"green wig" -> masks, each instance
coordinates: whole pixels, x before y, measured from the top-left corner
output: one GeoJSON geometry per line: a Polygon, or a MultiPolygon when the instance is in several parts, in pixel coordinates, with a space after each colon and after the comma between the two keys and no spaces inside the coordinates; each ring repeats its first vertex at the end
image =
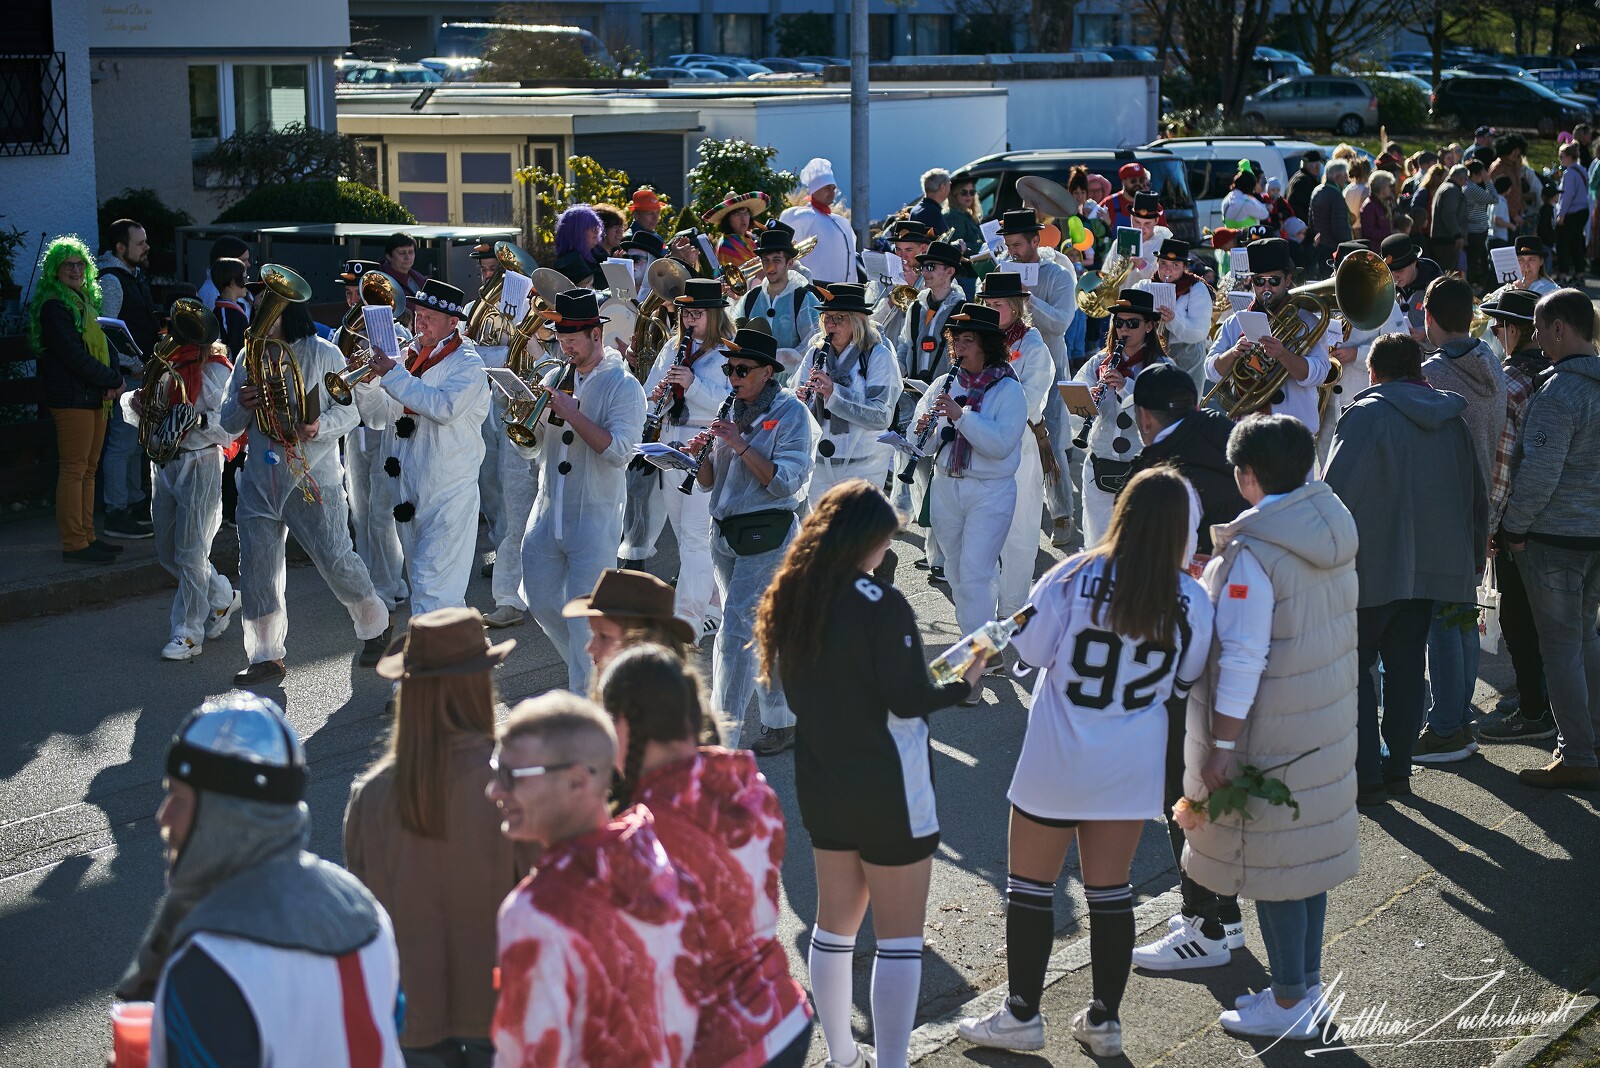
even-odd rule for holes
{"type": "Polygon", "coordinates": [[[43,305],[53,299],[61,301],[72,313],[76,328],[82,333],[85,313],[97,316],[103,303],[95,258],[84,241],[75,234],[60,236],[51,242],[44,253],[41,265],[41,279],[29,304],[29,339],[35,351],[42,351],[40,316],[43,305]],[[85,277],[81,296],[68,288],[57,277],[61,262],[73,255],[80,257],[85,264],[85,277]]]}

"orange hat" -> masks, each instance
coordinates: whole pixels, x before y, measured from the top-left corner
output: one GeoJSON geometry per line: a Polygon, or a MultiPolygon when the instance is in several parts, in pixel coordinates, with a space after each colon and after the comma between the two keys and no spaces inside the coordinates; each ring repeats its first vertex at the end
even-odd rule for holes
{"type": "Polygon", "coordinates": [[[647,186],[635,191],[631,199],[630,208],[631,212],[650,211],[662,211],[665,207],[654,190],[647,186]]]}

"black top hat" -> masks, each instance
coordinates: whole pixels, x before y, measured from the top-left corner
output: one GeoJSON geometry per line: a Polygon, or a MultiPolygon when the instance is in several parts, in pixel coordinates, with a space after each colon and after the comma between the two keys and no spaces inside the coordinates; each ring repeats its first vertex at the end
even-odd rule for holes
{"type": "Polygon", "coordinates": [[[1130,213],[1133,217],[1146,218],[1156,218],[1160,216],[1162,210],[1158,193],[1149,191],[1140,191],[1135,194],[1133,207],[1130,213]]]}
{"type": "Polygon", "coordinates": [[[1141,371],[1134,380],[1134,405],[1152,411],[1188,411],[1196,408],[1198,393],[1192,377],[1172,363],[1159,362],[1141,371]]]}
{"type": "Polygon", "coordinates": [[[1531,235],[1527,235],[1518,238],[1515,243],[1515,251],[1518,256],[1527,255],[1537,255],[1544,258],[1548,253],[1548,248],[1539,237],[1531,235]]]}
{"type": "Polygon", "coordinates": [[[1001,270],[988,273],[979,280],[978,295],[979,300],[998,298],[1018,298],[1027,299],[1031,296],[1023,286],[1020,273],[1001,270]]]}
{"type": "Polygon", "coordinates": [[[1353,240],[1340,243],[1336,248],[1334,254],[1328,261],[1330,266],[1336,266],[1352,253],[1359,251],[1371,251],[1371,243],[1365,240],[1353,240]]]}
{"type": "Polygon", "coordinates": [[[954,244],[942,241],[933,241],[926,252],[916,257],[918,264],[932,263],[955,268],[960,266],[962,258],[960,249],[954,244]]]}
{"type": "Polygon", "coordinates": [[[1045,227],[1037,221],[1037,215],[1034,210],[1025,208],[1006,211],[1002,217],[1002,223],[998,233],[1002,235],[1028,233],[1034,233],[1040,231],[1045,227]]]}
{"type": "Polygon", "coordinates": [[[476,244],[470,252],[470,257],[479,260],[496,260],[498,259],[494,246],[492,242],[483,241],[476,244]]]}
{"type": "Polygon", "coordinates": [[[749,328],[736,330],[733,340],[724,343],[722,350],[726,356],[734,356],[768,366],[780,372],[786,369],[778,356],[778,345],[776,339],[769,331],[749,328]]]}
{"type": "Polygon", "coordinates": [[[1248,259],[1250,270],[1256,274],[1275,271],[1292,273],[1295,268],[1291,247],[1288,241],[1281,238],[1267,238],[1252,242],[1247,247],[1248,259]]]}
{"type": "Polygon", "coordinates": [[[849,312],[861,314],[871,314],[872,309],[865,303],[865,286],[855,283],[832,283],[825,287],[819,284],[812,286],[822,299],[819,305],[819,312],[849,312]]]}
{"type": "Polygon", "coordinates": [[[777,220],[771,220],[758,234],[755,252],[758,256],[775,252],[785,253],[792,258],[797,254],[793,239],[795,232],[792,226],[777,220]]]}
{"type": "Polygon", "coordinates": [[[965,302],[958,311],[947,318],[947,328],[952,332],[967,332],[1003,334],[999,311],[977,303],[965,302]]]}
{"type": "Polygon", "coordinates": [[[1479,308],[1485,314],[1496,319],[1510,320],[1529,326],[1533,326],[1536,306],[1541,296],[1532,290],[1507,288],[1496,299],[1484,301],[1479,308]]]}
{"type": "Polygon", "coordinates": [[[891,226],[888,237],[889,242],[912,241],[926,244],[933,242],[936,238],[936,233],[931,226],[909,219],[899,219],[891,226]]]}
{"type": "Polygon", "coordinates": [[[1157,257],[1159,259],[1182,263],[1186,262],[1192,247],[1188,242],[1175,238],[1169,238],[1164,240],[1157,257]]]}
{"type": "Polygon", "coordinates": [[[463,314],[464,295],[462,290],[437,278],[430,278],[425,283],[421,291],[412,298],[413,306],[426,307],[450,316],[459,317],[463,314]]]}
{"type": "Polygon", "coordinates": [[[636,229],[626,234],[618,247],[622,251],[640,251],[658,259],[666,255],[664,239],[653,231],[642,229],[636,229]]]}
{"type": "Polygon", "coordinates": [[[723,290],[723,284],[720,278],[705,279],[691,278],[685,284],[685,293],[672,302],[680,309],[689,308],[727,308],[727,299],[723,290]]]}
{"type": "Polygon", "coordinates": [[[556,294],[553,322],[558,333],[579,333],[599,326],[609,320],[599,314],[597,295],[592,289],[576,288],[556,294]]]}
{"type": "Polygon", "coordinates": [[[1142,289],[1125,288],[1119,291],[1117,302],[1112,305],[1110,309],[1113,315],[1119,312],[1130,312],[1152,320],[1160,319],[1160,311],[1155,305],[1153,293],[1142,289]]]}
{"type": "Polygon", "coordinates": [[[1402,233],[1395,233],[1381,241],[1379,253],[1392,272],[1409,266],[1417,261],[1419,254],[1418,246],[1409,235],[1402,233]]]}
{"type": "Polygon", "coordinates": [[[367,271],[380,269],[382,265],[374,261],[358,260],[346,260],[342,272],[337,276],[337,280],[344,285],[355,285],[359,283],[362,275],[367,271]]]}

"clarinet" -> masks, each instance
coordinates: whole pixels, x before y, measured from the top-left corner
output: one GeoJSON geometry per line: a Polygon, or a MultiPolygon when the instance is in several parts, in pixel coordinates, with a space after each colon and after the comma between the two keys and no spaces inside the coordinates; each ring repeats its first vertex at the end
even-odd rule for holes
{"type": "MultiPolygon", "coordinates": [[[[696,478],[701,467],[707,460],[716,438],[713,433],[702,446],[695,457],[695,466],[686,475],[678,490],[685,494],[692,494],[696,478]]],[[[721,421],[727,417],[736,398],[736,391],[730,390],[715,416],[715,421],[721,421]]]]}
{"type": "MultiPolygon", "coordinates": [[[[661,397],[647,415],[644,423],[642,437],[642,442],[659,442],[665,416],[668,408],[674,398],[675,387],[665,383],[663,378],[663,383],[666,387],[661,397]]],[[[679,347],[672,367],[684,366],[686,362],[686,353],[692,344],[693,338],[680,339],[679,347]]]]}
{"type": "MultiPolygon", "coordinates": [[[[923,452],[928,444],[938,417],[931,404],[928,410],[929,420],[923,430],[919,433],[915,443],[918,452],[923,452]]],[[[919,461],[919,457],[911,456],[897,477],[901,482],[909,484],[913,482],[915,469],[919,461]]],[[[936,397],[948,395],[956,378],[956,359],[952,357],[950,370],[942,387],[936,397]]]]}
{"type": "MultiPolygon", "coordinates": [[[[1102,373],[1107,369],[1121,373],[1125,363],[1124,342],[1120,338],[1115,341],[1113,350],[1108,359],[1102,367],[1102,373]]],[[[1073,447],[1086,450],[1095,419],[1095,414],[1086,417],[1080,430],[1073,440],[1073,447]]],[[[1107,387],[1102,383],[1097,382],[1091,389],[1091,397],[1096,407],[1101,403],[1107,387]]]]}

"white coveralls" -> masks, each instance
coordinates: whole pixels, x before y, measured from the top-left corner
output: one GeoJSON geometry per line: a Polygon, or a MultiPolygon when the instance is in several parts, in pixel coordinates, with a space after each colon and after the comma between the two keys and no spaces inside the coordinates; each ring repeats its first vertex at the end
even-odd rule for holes
{"type": "MultiPolygon", "coordinates": [[[[409,592],[404,576],[403,555],[393,515],[387,476],[383,472],[382,432],[362,425],[352,430],[345,439],[345,466],[348,479],[347,496],[355,539],[356,552],[368,569],[377,593],[390,605],[397,605],[408,599],[409,592]]],[[[403,347],[412,335],[402,326],[396,324],[397,339],[403,347]]]]}
{"type": "MultiPolygon", "coordinates": [[[[694,482],[692,494],[680,493],[681,479],[675,472],[657,476],[649,501],[650,512],[664,514],[671,522],[678,545],[679,565],[675,610],[699,635],[709,611],[715,583],[711,552],[710,493],[694,482]]],[[[679,448],[711,424],[729,392],[728,378],[722,373],[721,341],[713,341],[691,366],[695,380],[685,391],[686,410],[681,423],[672,422],[670,392],[664,410],[660,441],[679,448]]],[[[665,353],[654,362],[643,391],[647,399],[676,359],[676,346],[670,360],[665,353]]]]}
{"type": "Polygon", "coordinates": [[[326,373],[345,369],[345,361],[335,346],[314,336],[294,342],[292,348],[308,393],[319,393],[319,435],[292,447],[307,466],[303,475],[298,460],[291,466],[290,449],[260,432],[251,413],[237,403],[238,390],[247,383],[246,361],[240,357],[230,378],[221,412],[222,427],[232,435],[248,430],[246,459],[239,473],[236,518],[240,543],[240,583],[245,651],[250,663],[284,659],[288,624],[284,595],[286,581],[285,542],[291,531],[353,620],[356,637],[363,641],[382,635],[389,625],[389,607],[375,591],[370,576],[351,546],[339,441],[359,420],[355,407],[332,403],[323,384],[326,373]],[[301,482],[309,477],[321,494],[321,502],[306,501],[301,482]]]}
{"type": "MultiPolygon", "coordinates": [[[[1142,452],[1143,444],[1137,430],[1133,409],[1134,382],[1138,374],[1156,362],[1170,362],[1155,349],[1147,348],[1139,365],[1127,378],[1120,392],[1105,387],[1089,437],[1082,472],[1082,490],[1083,508],[1082,527],[1085,549],[1094,548],[1108,528],[1117,494],[1100,489],[1094,482],[1094,461],[1096,457],[1115,462],[1129,463],[1142,452]]],[[[1075,379],[1094,390],[1099,382],[1099,372],[1108,356],[1103,350],[1094,354],[1081,368],[1075,379]]],[[[1146,341],[1147,347],[1155,344],[1154,337],[1146,341]]]]}
{"type": "MultiPolygon", "coordinates": [[[[1031,319],[1053,357],[1055,382],[1068,381],[1072,376],[1065,335],[1077,313],[1077,270],[1071,263],[1051,250],[1040,248],[1039,283],[1028,288],[1031,319]]],[[[1069,453],[1072,436],[1067,411],[1058,391],[1052,390],[1046,402],[1045,420],[1060,473],[1046,487],[1051,519],[1056,520],[1076,515],[1069,453]]],[[[998,270],[1015,271],[1014,262],[1008,254],[1001,257],[998,270]]]]}
{"type": "MultiPolygon", "coordinates": [[[[903,377],[929,383],[949,368],[945,330],[949,316],[959,311],[965,300],[964,290],[953,284],[945,298],[936,304],[932,292],[924,288],[919,292],[916,302],[899,316],[893,337],[896,356],[903,377]]],[[[913,482],[908,484],[898,479],[904,464],[897,452],[891,459],[896,488],[895,505],[915,521],[931,491],[932,463],[926,459],[918,460],[913,468],[913,482]]],[[[944,567],[944,553],[930,524],[925,533],[924,556],[930,567],[944,567]]],[[[902,433],[914,441],[912,426],[907,426],[902,433]]]]}
{"type": "MultiPolygon", "coordinates": [[[[496,547],[491,576],[491,593],[496,606],[509,606],[523,612],[528,608],[522,594],[522,542],[539,484],[537,462],[512,447],[506,436],[503,419],[506,406],[504,395],[491,385],[491,403],[483,425],[486,456],[480,467],[480,509],[488,522],[489,537],[496,547]],[[489,510],[492,500],[484,495],[493,492],[493,511],[489,510]]],[[[476,346],[486,368],[506,366],[508,346],[476,346]]],[[[535,362],[543,357],[535,353],[535,362]]]]}
{"type": "MultiPolygon", "coordinates": [[[[206,626],[215,613],[225,611],[232,605],[233,587],[209,560],[212,543],[221,523],[221,490],[224,448],[235,436],[222,428],[219,415],[231,373],[228,364],[207,360],[202,369],[200,396],[189,399],[196,411],[205,415],[208,425],[192,429],[183,439],[177,455],[164,465],[151,464],[152,506],[155,545],[160,565],[179,582],[170,613],[170,638],[185,638],[198,647],[204,644],[206,626]]],[[[137,428],[140,422],[126,403],[135,393],[124,393],[124,418],[137,428]]]]}
{"type": "MultiPolygon", "coordinates": [[[[1001,552],[1012,523],[1017,499],[1017,474],[1023,445],[1032,448],[1032,441],[1024,442],[1029,405],[1022,385],[1011,378],[994,382],[983,395],[979,412],[965,406],[956,425],[957,434],[971,445],[966,468],[959,476],[950,472],[956,441],[944,443],[936,456],[932,487],[931,519],[944,551],[959,630],[966,635],[994,618],[998,602],[1001,552]]],[[[937,380],[917,408],[918,419],[932,408],[932,399],[941,392],[948,373],[937,380]]],[[[967,390],[958,381],[951,389],[952,398],[963,398],[967,390]]],[[[940,441],[942,427],[936,427],[932,441],[940,441]]]]}
{"type": "MultiPolygon", "coordinates": [[[[715,639],[712,702],[723,744],[739,749],[747,707],[753,690],[758,698],[760,724],[769,729],[789,728],[796,722],[776,677],[771,687],[758,684],[756,653],[753,646],[756,610],[796,531],[798,518],[781,545],[762,553],[745,556],[736,555],[714,522],[711,542],[712,554],[723,605],[723,623],[715,639]]],[[[818,428],[805,406],[788,389],[781,389],[766,412],[756,418],[745,438],[748,446],[774,464],[774,477],[763,487],[742,458],[718,440],[708,458],[714,472],[709,507],[714,521],[754,512],[777,509],[797,511],[805,499],[806,487],[812,476],[818,428]]]]}
{"type": "MultiPolygon", "coordinates": [[[[1042,461],[1033,433],[1025,432],[1021,437],[1019,464],[1015,475],[1017,487],[1016,503],[1000,557],[999,616],[1010,615],[1023,608],[1031,585],[1040,541],[1040,517],[1044,499],[1042,461]]],[[[1053,361],[1037,330],[1031,327],[1012,350],[1011,365],[1022,386],[1027,402],[1029,423],[1038,423],[1055,384],[1053,361]]]]}
{"type": "Polygon", "coordinates": [[[827,418],[819,418],[820,434],[807,499],[814,503],[833,486],[852,478],[862,478],[880,488],[894,452],[893,447],[876,440],[891,425],[904,386],[899,366],[889,345],[880,341],[868,353],[864,380],[859,352],[853,344],[837,355],[828,355],[824,343],[814,338],[793,379],[798,389],[807,386],[815,363],[833,379],[833,395],[825,401],[819,393],[812,396],[810,410],[815,416],[826,411],[827,418]]]}
{"type": "MultiPolygon", "coordinates": [[[[1205,362],[1213,301],[1212,291],[1202,282],[1192,283],[1188,291],[1176,297],[1173,320],[1162,325],[1169,359],[1195,381],[1198,396],[1205,396],[1205,362]]],[[[1149,281],[1144,281],[1132,288],[1148,289],[1149,281]]]]}
{"type": "Polygon", "coordinates": [[[416,379],[408,369],[407,360],[418,365],[425,357],[414,340],[387,374],[357,386],[357,404],[370,427],[383,428],[383,461],[411,588],[411,612],[414,616],[443,607],[463,606],[474,563],[479,505],[477,479],[484,449],[481,429],[490,403],[490,387],[474,345],[457,332],[440,341],[442,347],[459,337],[456,349],[416,379]]]}
{"type": "Polygon", "coordinates": [[[583,414],[611,434],[610,446],[598,454],[579,437],[570,423],[551,428],[546,414],[536,429],[532,449],[513,448],[538,462],[541,491],[535,501],[522,544],[523,595],[530,612],[567,665],[571,692],[586,694],[592,666],[586,650],[590,630],[586,618],[563,619],[562,608],[570,600],[590,593],[604,569],[613,566],[620,537],[625,497],[625,469],[639,445],[644,415],[644,391],[615,350],[607,348],[601,361],[586,375],[575,376],[574,393],[583,414]]]}
{"type": "MultiPolygon", "coordinates": [[[[1332,363],[1328,352],[1332,339],[1325,333],[1307,355],[1307,375],[1303,381],[1291,376],[1287,378],[1281,391],[1284,400],[1264,406],[1260,411],[1293,416],[1305,424],[1315,437],[1319,431],[1321,420],[1319,413],[1319,388],[1325,381],[1332,363]]],[[[1207,378],[1218,382],[1222,377],[1218,372],[1217,361],[1234,347],[1243,333],[1236,314],[1224,320],[1209,350],[1205,365],[1207,378]]],[[[1300,319],[1306,326],[1314,328],[1318,322],[1309,311],[1300,310],[1300,319]]]]}

